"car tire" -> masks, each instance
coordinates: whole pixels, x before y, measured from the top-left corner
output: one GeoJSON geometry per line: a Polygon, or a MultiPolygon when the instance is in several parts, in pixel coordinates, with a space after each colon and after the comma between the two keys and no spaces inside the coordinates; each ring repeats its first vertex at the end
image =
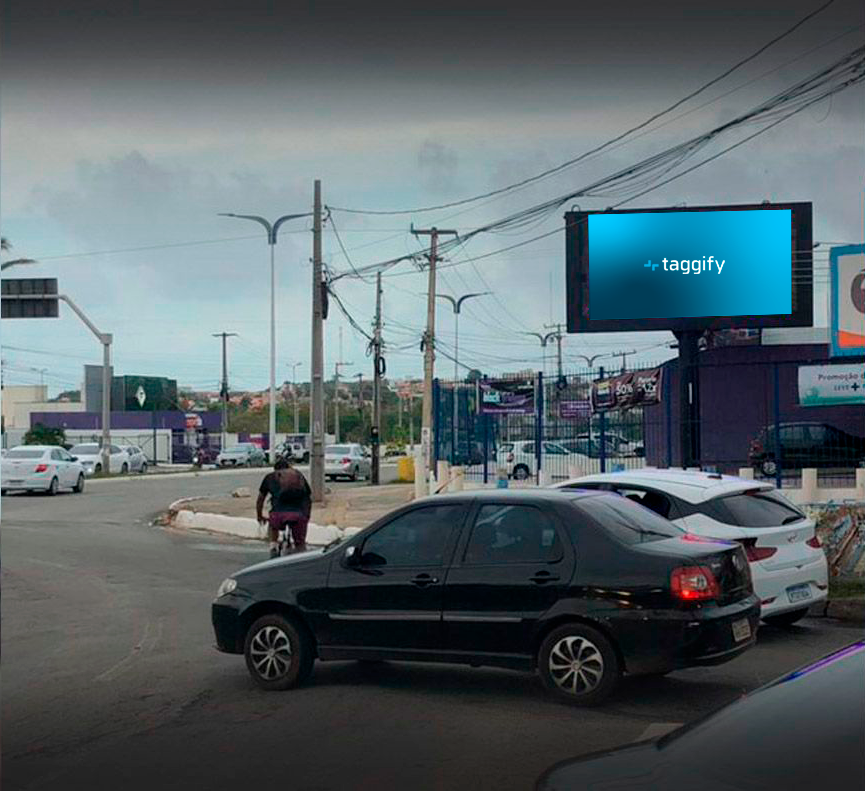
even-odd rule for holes
{"type": "Polygon", "coordinates": [[[800,620],[807,615],[809,608],[804,608],[797,610],[791,611],[771,616],[767,616],[763,618],[766,624],[778,627],[789,627],[800,620]]]}
{"type": "Polygon", "coordinates": [[[512,476],[514,480],[527,480],[530,476],[530,471],[526,465],[518,464],[520,465],[515,466],[513,471],[512,476]]]}
{"type": "Polygon", "coordinates": [[[613,691],[621,678],[621,670],[616,652],[609,640],[597,630],[583,623],[576,622],[563,625],[551,631],[543,641],[538,654],[538,670],[545,688],[561,701],[575,705],[590,706],[601,704],[613,691]]]}
{"type": "Polygon", "coordinates": [[[129,468],[127,463],[123,463],[121,467],[121,474],[124,475],[128,474],[129,468]]]}
{"type": "Polygon", "coordinates": [[[0,496],[4,496],[3,497],[7,496],[8,492],[8,490],[7,489],[3,489],[1,490],[0,491],[0,496]]]}
{"type": "Polygon", "coordinates": [[[85,477],[83,473],[80,473],[78,477],[76,485],[73,487],[72,491],[75,493],[81,493],[84,491],[85,481],[85,477]]]}
{"type": "Polygon", "coordinates": [[[52,478],[52,479],[46,492],[47,496],[55,496],[58,492],[59,488],[59,484],[58,479],[56,477],[52,478]]]}
{"type": "Polygon", "coordinates": [[[269,691],[286,690],[299,685],[309,677],[314,663],[314,648],[311,640],[304,629],[282,615],[270,614],[258,618],[248,630],[244,645],[244,651],[247,667],[257,685],[269,691]]]}
{"type": "Polygon", "coordinates": [[[302,457],[302,463],[307,464],[305,463],[309,463],[310,459],[310,454],[307,452],[305,452],[302,457]]]}
{"type": "Polygon", "coordinates": [[[350,477],[350,481],[352,482],[356,482],[358,481],[360,476],[359,469],[357,466],[355,466],[350,477]]]}
{"type": "Polygon", "coordinates": [[[94,475],[98,475],[101,474],[102,470],[102,465],[100,464],[96,464],[94,468],[94,475]]]}
{"type": "Polygon", "coordinates": [[[139,473],[143,475],[147,473],[148,465],[146,462],[143,462],[139,471],[139,473]]]}

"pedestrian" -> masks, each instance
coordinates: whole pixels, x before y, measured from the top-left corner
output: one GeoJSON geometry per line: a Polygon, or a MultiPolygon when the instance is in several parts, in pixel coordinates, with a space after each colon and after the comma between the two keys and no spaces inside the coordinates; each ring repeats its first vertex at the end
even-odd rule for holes
{"type": "Polygon", "coordinates": [[[293,545],[293,551],[298,552],[306,550],[306,534],[311,511],[311,489],[304,475],[292,467],[291,463],[283,456],[276,460],[273,471],[267,474],[262,481],[256,506],[257,517],[259,524],[269,524],[270,554],[272,558],[278,555],[278,540],[280,531],[285,529],[285,539],[287,546],[293,545]],[[267,521],[263,515],[263,504],[270,494],[270,512],[267,521]]]}

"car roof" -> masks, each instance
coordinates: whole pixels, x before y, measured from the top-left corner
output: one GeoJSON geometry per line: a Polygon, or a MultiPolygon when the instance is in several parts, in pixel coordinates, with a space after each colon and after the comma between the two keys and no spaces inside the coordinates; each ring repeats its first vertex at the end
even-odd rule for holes
{"type": "Polygon", "coordinates": [[[494,501],[511,500],[515,502],[535,503],[542,502],[560,502],[563,494],[572,499],[582,499],[588,497],[605,496],[605,493],[585,490],[576,490],[564,492],[547,488],[535,488],[501,489],[480,489],[446,493],[429,496],[412,501],[412,504],[420,503],[427,504],[481,501],[494,501]]]}
{"type": "Polygon", "coordinates": [[[19,445],[12,448],[6,450],[43,450],[62,449],[61,445],[19,445]]]}
{"type": "Polygon", "coordinates": [[[638,485],[649,486],[676,496],[688,502],[698,503],[721,496],[758,489],[769,490],[774,488],[768,483],[726,475],[701,471],[687,470],[643,468],[616,472],[595,474],[572,479],[553,485],[554,489],[573,487],[581,483],[613,483],[621,485],[638,485]]]}

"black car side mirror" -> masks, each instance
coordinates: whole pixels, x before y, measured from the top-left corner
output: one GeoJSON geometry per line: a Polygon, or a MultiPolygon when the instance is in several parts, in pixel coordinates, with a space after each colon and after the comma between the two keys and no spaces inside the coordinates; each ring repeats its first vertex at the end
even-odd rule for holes
{"type": "Polygon", "coordinates": [[[76,456],[71,456],[71,461],[76,462],[74,461],[78,461],[78,457],[76,456]]]}
{"type": "Polygon", "coordinates": [[[356,546],[350,546],[345,551],[343,555],[343,562],[346,567],[357,567],[360,563],[360,553],[356,546]]]}

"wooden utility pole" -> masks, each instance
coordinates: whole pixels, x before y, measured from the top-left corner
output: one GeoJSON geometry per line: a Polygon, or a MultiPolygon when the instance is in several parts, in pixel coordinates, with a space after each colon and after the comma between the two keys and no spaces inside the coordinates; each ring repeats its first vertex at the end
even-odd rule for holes
{"type": "Polygon", "coordinates": [[[427,304],[427,323],[423,341],[424,357],[424,384],[422,406],[421,440],[425,470],[425,474],[429,473],[431,465],[431,454],[433,414],[433,396],[435,329],[436,282],[436,265],[439,259],[437,255],[439,235],[458,235],[457,231],[434,228],[419,231],[412,226],[410,231],[417,236],[425,235],[430,237],[430,250],[427,257],[429,262],[427,304]]]}
{"type": "Polygon", "coordinates": [[[324,284],[322,276],[322,219],[321,182],[315,179],[314,189],[312,304],[312,327],[310,420],[311,440],[310,473],[310,483],[313,502],[324,502],[324,386],[323,333],[323,294],[324,284]]]}
{"type": "Polygon", "coordinates": [[[382,323],[381,300],[382,295],[381,278],[381,272],[377,272],[376,285],[376,307],[375,324],[373,340],[373,359],[374,369],[373,392],[373,412],[371,432],[372,452],[372,460],[371,481],[372,485],[378,485],[380,481],[380,454],[381,432],[381,378],[384,373],[384,359],[382,355],[382,323]]]}

